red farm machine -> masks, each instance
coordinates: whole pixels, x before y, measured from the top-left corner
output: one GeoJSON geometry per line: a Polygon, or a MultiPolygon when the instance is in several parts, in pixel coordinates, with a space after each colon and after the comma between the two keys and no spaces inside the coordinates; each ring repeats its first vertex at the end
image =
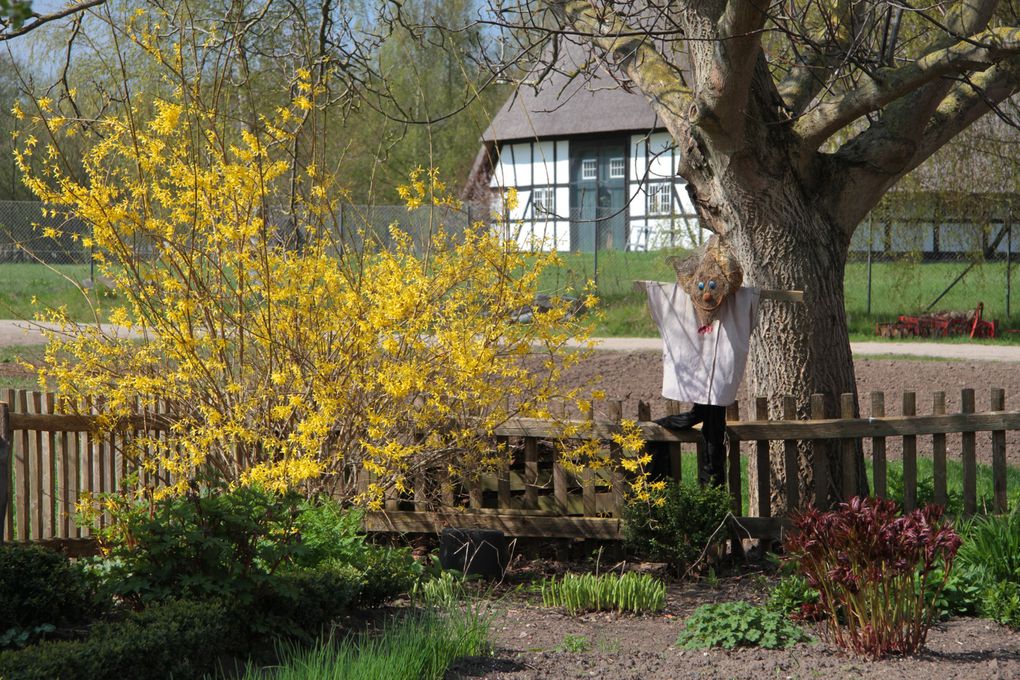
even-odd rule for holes
{"type": "Polygon", "coordinates": [[[876,335],[894,338],[915,336],[920,337],[934,337],[967,336],[971,338],[996,338],[997,326],[995,321],[983,319],[983,303],[979,302],[974,312],[944,312],[916,315],[902,315],[894,322],[876,324],[876,335]]]}

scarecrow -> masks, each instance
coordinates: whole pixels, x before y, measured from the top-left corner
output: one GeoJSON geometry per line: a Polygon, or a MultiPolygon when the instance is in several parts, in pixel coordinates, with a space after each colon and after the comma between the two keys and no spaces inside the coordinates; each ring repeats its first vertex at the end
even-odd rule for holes
{"type": "Polygon", "coordinates": [[[757,324],[759,303],[762,298],[796,301],[803,300],[801,291],[763,291],[757,288],[743,286],[743,273],[739,263],[729,247],[717,236],[713,236],[699,255],[683,259],[672,257],[668,259],[676,274],[676,283],[645,281],[635,283],[647,292],[649,309],[663,339],[663,396],[668,399],[692,403],[694,407],[688,412],[659,419],[657,423],[669,429],[684,430],[701,422],[706,454],[699,472],[699,481],[703,484],[723,485],[725,481],[726,450],[724,441],[726,407],[735,402],[746,365],[751,335],[757,324]]]}

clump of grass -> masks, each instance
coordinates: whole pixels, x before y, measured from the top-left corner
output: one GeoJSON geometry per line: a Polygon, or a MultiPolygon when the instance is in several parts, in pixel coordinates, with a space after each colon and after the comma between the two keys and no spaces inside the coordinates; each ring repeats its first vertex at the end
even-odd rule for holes
{"type": "Polygon", "coordinates": [[[327,642],[307,650],[291,647],[282,650],[283,664],[267,669],[248,669],[241,680],[377,680],[382,677],[391,680],[441,680],[452,662],[461,657],[480,655],[486,651],[488,643],[489,621],[475,611],[452,611],[445,615],[429,611],[411,616],[392,625],[376,635],[366,633],[348,638],[338,643],[327,642]]]}
{"type": "Polygon", "coordinates": [[[467,594],[463,576],[450,570],[444,570],[437,577],[421,580],[415,585],[411,593],[412,599],[424,606],[439,609],[450,609],[466,598],[467,594]]]}
{"type": "Polygon", "coordinates": [[[664,607],[666,588],[664,583],[646,574],[625,573],[619,576],[608,574],[595,575],[589,574],[579,575],[567,574],[558,580],[554,578],[545,580],[541,585],[543,604],[548,607],[562,607],[571,615],[587,611],[612,611],[636,613],[658,612],[664,607]]]}

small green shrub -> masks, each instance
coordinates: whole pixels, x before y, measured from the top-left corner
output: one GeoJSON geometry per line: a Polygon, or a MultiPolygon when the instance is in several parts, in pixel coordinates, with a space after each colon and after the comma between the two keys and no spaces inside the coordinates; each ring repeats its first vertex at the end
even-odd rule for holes
{"type": "Polygon", "coordinates": [[[107,550],[106,582],[112,593],[138,608],[145,604],[175,598],[225,597],[234,602],[250,603],[277,568],[292,561],[301,550],[294,524],[300,498],[295,494],[278,494],[247,486],[230,489],[213,486],[200,492],[196,491],[154,503],[132,503],[121,496],[111,496],[108,504],[114,507],[112,525],[100,531],[101,541],[107,550]]]}
{"type": "Polygon", "coordinates": [[[770,591],[765,606],[768,610],[777,612],[792,618],[810,620],[814,619],[814,607],[818,605],[819,597],[818,591],[809,585],[806,578],[799,574],[789,574],[781,579],[770,591]]]}
{"type": "Polygon", "coordinates": [[[798,642],[810,640],[809,636],[780,612],[741,601],[702,605],[688,618],[677,640],[679,646],[689,649],[720,647],[727,649],[743,646],[757,646],[769,649],[789,648],[798,642]]]}
{"type": "Polygon", "coordinates": [[[964,539],[958,553],[958,562],[961,567],[971,567],[983,569],[988,585],[1004,581],[1020,583],[1020,511],[1015,509],[1008,515],[990,515],[974,519],[964,532],[964,539]]]}
{"type": "Polygon", "coordinates": [[[0,677],[16,680],[120,680],[128,678],[197,678],[216,670],[221,657],[241,653],[245,649],[234,619],[220,602],[168,601],[139,612],[129,614],[123,621],[95,624],[85,639],[77,641],[53,641],[28,647],[19,651],[0,652],[0,677]]]}
{"type": "Polygon", "coordinates": [[[59,626],[85,622],[101,614],[105,607],[97,592],[98,582],[78,565],[69,561],[67,557],[55,551],[38,546],[19,544],[0,545],[0,635],[14,628],[23,632],[48,624],[59,626]]]}
{"type": "Polygon", "coordinates": [[[726,490],[720,487],[669,483],[663,491],[653,493],[650,501],[631,501],[626,504],[623,514],[626,546],[629,551],[641,558],[667,562],[680,574],[689,570],[710,546],[725,541],[726,533],[718,530],[729,512],[730,499],[726,490]]]}
{"type": "Polygon", "coordinates": [[[1016,630],[1020,628],[1020,584],[1009,581],[1000,581],[985,589],[983,596],[981,609],[984,614],[998,623],[1016,630]]]}
{"type": "Polygon", "coordinates": [[[302,503],[296,521],[296,527],[299,532],[303,550],[295,556],[295,562],[301,567],[312,567],[327,561],[344,563],[357,565],[368,546],[365,535],[362,529],[363,512],[355,509],[345,509],[335,501],[325,497],[302,503]]]}
{"type": "Polygon", "coordinates": [[[251,638],[266,637],[285,637],[309,642],[319,635],[328,624],[357,602],[364,585],[364,575],[353,566],[333,563],[320,565],[314,568],[278,573],[266,584],[252,604],[235,607],[236,615],[243,620],[251,638]]]}
{"type": "Polygon", "coordinates": [[[658,612],[664,607],[666,590],[665,584],[647,574],[626,573],[619,576],[608,574],[595,575],[587,574],[579,575],[567,574],[558,580],[554,578],[545,580],[541,585],[541,592],[544,605],[548,607],[562,607],[571,615],[586,611],[613,611],[637,613],[658,612]]]}
{"type": "Polygon", "coordinates": [[[385,548],[368,545],[358,561],[353,565],[363,573],[364,584],[357,604],[364,606],[372,606],[409,592],[422,573],[422,567],[415,561],[409,549],[385,548]]]}
{"type": "MultiPolygon", "coordinates": [[[[933,606],[937,609],[939,619],[943,620],[953,616],[973,616],[980,613],[982,597],[988,580],[986,571],[983,567],[960,563],[959,557],[941,591],[931,593],[933,606]]],[[[944,578],[944,572],[937,568],[929,577],[936,582],[944,578]]]]}

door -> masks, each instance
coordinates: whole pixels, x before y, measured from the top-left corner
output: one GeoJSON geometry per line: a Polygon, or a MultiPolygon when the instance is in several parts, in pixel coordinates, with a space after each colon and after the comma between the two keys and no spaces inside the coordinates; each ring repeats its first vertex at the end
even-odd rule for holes
{"type": "Polygon", "coordinates": [[[608,249],[625,249],[627,240],[626,169],[626,144],[622,142],[572,143],[571,166],[571,250],[585,252],[608,249]]]}

